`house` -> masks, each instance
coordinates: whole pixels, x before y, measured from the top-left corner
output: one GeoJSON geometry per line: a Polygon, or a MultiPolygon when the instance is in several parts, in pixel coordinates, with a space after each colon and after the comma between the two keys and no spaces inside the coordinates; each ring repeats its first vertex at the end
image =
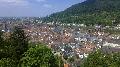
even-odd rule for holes
{"type": "Polygon", "coordinates": [[[64,64],[64,67],[69,67],[69,64],[64,64]]]}
{"type": "Polygon", "coordinates": [[[108,46],[113,47],[120,48],[120,45],[118,44],[110,43],[106,42],[102,45],[104,46],[108,46]]]}

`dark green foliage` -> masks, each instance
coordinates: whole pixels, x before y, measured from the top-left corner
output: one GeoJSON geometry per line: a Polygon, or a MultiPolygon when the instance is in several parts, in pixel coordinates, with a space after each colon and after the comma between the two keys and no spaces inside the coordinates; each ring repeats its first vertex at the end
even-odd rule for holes
{"type": "Polygon", "coordinates": [[[27,52],[25,52],[24,56],[21,60],[20,66],[21,65],[23,67],[58,67],[57,59],[56,58],[51,51],[51,49],[50,49],[45,46],[41,45],[38,45],[35,47],[30,48],[27,52]]]}
{"type": "Polygon", "coordinates": [[[23,53],[27,51],[28,47],[28,40],[23,30],[18,27],[16,27],[11,34],[10,37],[6,38],[5,39],[1,31],[0,36],[0,41],[1,39],[0,44],[0,57],[1,63],[0,64],[4,65],[2,63],[5,59],[5,63],[8,61],[9,64],[9,60],[14,60],[16,64],[13,65],[17,65],[19,62],[20,58],[21,58],[23,53]],[[10,58],[12,59],[9,59],[10,58]]]}
{"type": "Polygon", "coordinates": [[[57,59],[56,62],[58,65],[58,67],[65,67],[63,66],[64,64],[62,57],[63,56],[56,55],[55,58],[57,59]]]}
{"type": "Polygon", "coordinates": [[[5,55],[4,52],[4,47],[3,40],[2,35],[3,37],[3,33],[4,32],[0,31],[0,59],[5,55]]]}
{"type": "Polygon", "coordinates": [[[69,59],[68,57],[68,61],[71,63],[72,63],[76,60],[75,59],[74,57],[70,57],[69,59]]]}
{"type": "Polygon", "coordinates": [[[13,59],[7,58],[2,58],[0,61],[0,67],[17,67],[16,63],[13,59]]]}
{"type": "Polygon", "coordinates": [[[12,48],[13,52],[12,50],[13,54],[13,56],[11,56],[19,60],[22,56],[22,54],[28,50],[28,39],[24,32],[21,28],[17,27],[16,26],[13,32],[10,37],[10,46],[8,47],[12,48]]]}
{"type": "Polygon", "coordinates": [[[8,42],[4,39],[4,34],[3,36],[4,32],[0,31],[0,60],[3,58],[7,58],[8,57],[10,53],[9,52],[8,46],[9,46],[8,42]]]}
{"type": "Polygon", "coordinates": [[[89,55],[87,59],[85,59],[83,64],[82,67],[119,67],[120,65],[120,53],[117,53],[105,54],[98,50],[98,51],[95,52],[89,55]]]}
{"type": "Polygon", "coordinates": [[[43,18],[43,21],[47,22],[52,21],[59,21],[63,23],[83,23],[89,25],[99,24],[99,25],[103,24],[101,25],[109,25],[116,24],[120,23],[119,20],[120,22],[120,7],[119,3],[120,5],[120,0],[87,0],[87,1],[77,4],[74,5],[64,11],[56,13],[53,14],[47,17],[43,18]]]}

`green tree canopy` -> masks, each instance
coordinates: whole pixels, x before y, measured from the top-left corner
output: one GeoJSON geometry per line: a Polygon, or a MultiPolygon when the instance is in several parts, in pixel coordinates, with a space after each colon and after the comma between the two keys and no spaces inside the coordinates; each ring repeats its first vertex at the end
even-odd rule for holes
{"type": "Polygon", "coordinates": [[[114,53],[106,54],[102,52],[99,50],[98,50],[95,52],[90,54],[87,59],[86,58],[83,64],[83,67],[119,67],[120,65],[120,53],[114,53]]]}
{"type": "Polygon", "coordinates": [[[52,49],[50,49],[45,46],[41,45],[37,45],[36,47],[31,47],[28,51],[24,53],[24,57],[21,59],[20,66],[25,67],[58,67],[57,59],[55,57],[51,50],[52,49]]]}
{"type": "Polygon", "coordinates": [[[9,58],[2,58],[0,61],[0,67],[16,67],[16,62],[13,60],[9,58]]]}
{"type": "Polygon", "coordinates": [[[65,10],[60,12],[54,13],[46,17],[45,17],[41,19],[45,22],[53,22],[51,21],[66,23],[76,23],[89,25],[93,25],[97,24],[102,25],[110,25],[110,26],[114,24],[115,25],[120,23],[120,8],[119,3],[120,5],[120,0],[88,0],[84,1],[84,2],[73,5],[65,10]]]}
{"type": "Polygon", "coordinates": [[[11,33],[10,40],[9,44],[10,42],[10,46],[9,47],[13,48],[10,50],[13,50],[12,53],[13,51],[13,55],[12,56],[16,58],[18,61],[22,56],[22,54],[28,50],[28,39],[23,29],[19,27],[15,27],[13,31],[13,33],[11,33]]]}
{"type": "Polygon", "coordinates": [[[4,38],[6,37],[2,35],[6,33],[0,32],[0,57],[1,63],[0,64],[4,65],[4,61],[5,63],[10,61],[13,60],[14,60],[16,64],[13,64],[17,66],[17,64],[18,64],[21,57],[22,57],[22,53],[23,55],[25,51],[26,52],[28,49],[28,41],[27,37],[24,32],[25,31],[18,27],[15,27],[13,31],[14,32],[8,33],[11,35],[7,38],[4,38]],[[10,58],[12,59],[9,59],[10,58]]]}

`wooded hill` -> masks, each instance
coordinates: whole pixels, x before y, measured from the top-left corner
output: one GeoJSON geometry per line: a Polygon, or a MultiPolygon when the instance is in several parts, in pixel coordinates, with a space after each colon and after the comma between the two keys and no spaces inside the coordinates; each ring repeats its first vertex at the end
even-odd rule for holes
{"type": "Polygon", "coordinates": [[[103,24],[101,25],[113,25],[113,24],[115,25],[119,23],[120,23],[120,0],[88,0],[84,1],[84,2],[73,5],[65,10],[60,12],[54,13],[48,16],[43,18],[43,21],[47,22],[58,21],[64,23],[83,23],[89,25],[99,24],[99,25],[103,24]]]}

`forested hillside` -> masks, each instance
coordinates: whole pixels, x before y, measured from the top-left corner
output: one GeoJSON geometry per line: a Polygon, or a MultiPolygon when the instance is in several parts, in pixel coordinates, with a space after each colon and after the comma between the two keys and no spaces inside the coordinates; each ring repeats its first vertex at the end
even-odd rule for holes
{"type": "Polygon", "coordinates": [[[87,0],[81,3],[76,4],[65,10],[61,12],[59,12],[52,14],[49,16],[43,18],[43,21],[47,22],[54,21],[58,21],[64,23],[82,23],[90,25],[89,24],[95,25],[93,24],[111,25],[120,23],[120,0],[87,0]]]}

